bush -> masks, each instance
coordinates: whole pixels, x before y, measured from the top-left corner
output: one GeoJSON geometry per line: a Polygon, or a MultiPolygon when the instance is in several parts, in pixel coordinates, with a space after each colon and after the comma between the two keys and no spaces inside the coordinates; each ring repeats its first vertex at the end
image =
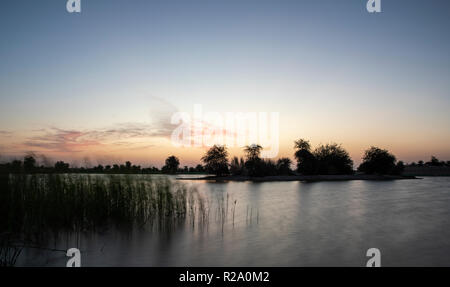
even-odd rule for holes
{"type": "Polygon", "coordinates": [[[228,152],[225,146],[215,145],[209,149],[205,155],[201,159],[205,164],[205,168],[207,172],[215,174],[216,176],[220,176],[229,173],[228,166],[228,152]]]}
{"type": "Polygon", "coordinates": [[[305,140],[301,139],[295,142],[295,145],[296,151],[294,155],[297,161],[297,171],[302,174],[307,175],[312,175],[317,173],[317,162],[315,156],[311,153],[310,142],[305,140]]]}
{"type": "Polygon", "coordinates": [[[317,148],[316,149],[313,154],[317,162],[318,174],[353,174],[353,162],[350,157],[347,151],[338,144],[332,143],[333,144],[322,145],[317,148]]]}
{"type": "Polygon", "coordinates": [[[305,175],[325,174],[349,174],[353,173],[353,163],[347,151],[339,145],[334,143],[320,146],[315,149],[312,153],[309,141],[301,139],[295,142],[296,151],[294,155],[297,160],[297,168],[298,172],[305,175]]]}
{"type": "Polygon", "coordinates": [[[277,162],[277,174],[284,175],[288,175],[292,172],[290,167],[292,163],[292,161],[288,158],[280,158],[277,162]]]}
{"type": "Polygon", "coordinates": [[[233,175],[244,175],[245,173],[245,163],[243,158],[234,157],[231,161],[230,168],[230,173],[233,175]]]}
{"type": "Polygon", "coordinates": [[[178,158],[174,156],[169,156],[165,161],[165,166],[163,166],[162,171],[163,173],[167,173],[174,174],[178,171],[178,166],[179,168],[180,163],[178,158]]]}
{"type": "Polygon", "coordinates": [[[295,154],[295,156],[297,160],[297,171],[302,174],[307,175],[312,175],[317,174],[318,169],[318,165],[317,161],[315,157],[310,151],[306,150],[297,150],[295,154]]]}
{"type": "Polygon", "coordinates": [[[403,172],[404,166],[403,162],[399,162],[396,166],[396,157],[387,150],[381,149],[377,147],[372,147],[365,151],[363,158],[363,161],[357,170],[369,174],[399,174],[403,172]]]}

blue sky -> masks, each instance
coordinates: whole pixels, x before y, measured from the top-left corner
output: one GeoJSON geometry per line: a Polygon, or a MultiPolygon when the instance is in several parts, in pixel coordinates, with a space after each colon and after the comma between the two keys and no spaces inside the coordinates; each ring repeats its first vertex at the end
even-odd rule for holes
{"type": "MultiPolygon", "coordinates": [[[[82,14],[70,14],[65,11],[66,0],[40,1],[6,0],[0,6],[0,132],[0,154],[18,154],[35,150],[36,145],[28,145],[42,135],[54,135],[56,129],[68,131],[97,131],[120,125],[144,124],[154,121],[153,115],[161,111],[191,111],[195,102],[212,111],[280,111],[282,155],[292,156],[292,141],[299,137],[309,138],[314,144],[336,141],[346,146],[354,157],[360,158],[362,151],[371,144],[387,147],[406,160],[428,159],[431,154],[450,159],[450,80],[450,3],[446,1],[416,1],[382,0],[382,13],[367,14],[365,0],[322,0],[296,1],[210,0],[156,1],[82,0],[82,14]]],[[[193,151],[179,151],[167,147],[164,152],[147,150],[145,160],[161,161],[166,154],[179,152],[194,162],[199,155],[193,151]]],[[[90,147],[70,154],[65,150],[43,149],[37,150],[69,158],[100,155],[90,147]]],[[[149,146],[165,144],[163,140],[149,140],[149,146]]],[[[122,149],[115,152],[117,156],[127,155],[129,151],[122,149]]]]}

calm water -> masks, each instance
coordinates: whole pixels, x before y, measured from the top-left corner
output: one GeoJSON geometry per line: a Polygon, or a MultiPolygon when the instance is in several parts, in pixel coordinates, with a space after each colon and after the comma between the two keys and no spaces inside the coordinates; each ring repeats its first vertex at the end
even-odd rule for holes
{"type": "MultiPolygon", "coordinates": [[[[82,266],[364,266],[367,260],[365,253],[368,248],[375,247],[381,250],[382,266],[450,266],[450,178],[429,178],[419,180],[408,180],[383,182],[365,181],[308,183],[292,182],[251,183],[247,182],[213,183],[186,180],[186,184],[196,186],[210,204],[210,218],[208,226],[192,226],[188,224],[181,224],[160,232],[136,231],[132,235],[113,231],[81,238],[82,266]],[[223,219],[219,206],[223,207],[227,218],[223,219]]],[[[19,265],[65,266],[67,259],[64,253],[28,250],[21,255],[19,265]]],[[[59,242],[56,247],[65,249],[74,243],[59,242]]]]}

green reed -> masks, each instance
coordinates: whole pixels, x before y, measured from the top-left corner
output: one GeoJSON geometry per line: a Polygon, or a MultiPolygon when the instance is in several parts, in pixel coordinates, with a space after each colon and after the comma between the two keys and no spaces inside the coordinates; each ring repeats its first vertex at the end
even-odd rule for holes
{"type": "Polygon", "coordinates": [[[118,175],[43,174],[39,175],[16,174],[8,176],[7,182],[0,191],[0,232],[6,232],[18,235],[22,238],[34,240],[45,234],[56,234],[62,232],[78,232],[93,231],[111,226],[131,228],[137,226],[141,227],[155,224],[162,225],[170,221],[186,219],[189,210],[191,219],[205,221],[206,216],[203,199],[196,191],[166,177],[118,175]]]}

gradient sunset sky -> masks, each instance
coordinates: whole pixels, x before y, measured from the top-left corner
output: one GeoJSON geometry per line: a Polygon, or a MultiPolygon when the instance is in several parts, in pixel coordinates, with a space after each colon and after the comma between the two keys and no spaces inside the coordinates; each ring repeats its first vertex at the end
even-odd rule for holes
{"type": "Polygon", "coordinates": [[[180,158],[182,166],[196,164],[206,148],[176,148],[169,139],[174,126],[170,125],[170,116],[176,111],[193,112],[193,104],[202,104],[205,111],[222,112],[280,112],[280,156],[293,157],[293,141],[298,138],[308,138],[313,146],[330,142],[341,143],[350,153],[355,163],[359,163],[364,150],[372,145],[389,149],[400,159],[408,162],[429,159],[432,154],[443,160],[450,160],[450,4],[447,0],[419,1],[382,0],[382,13],[370,14],[366,11],[366,0],[200,0],[132,0],[82,0],[82,13],[67,14],[65,0],[4,0],[0,5],[0,161],[32,152],[79,164],[89,161],[95,164],[129,160],[142,165],[161,165],[167,156],[174,154],[180,158]]]}

